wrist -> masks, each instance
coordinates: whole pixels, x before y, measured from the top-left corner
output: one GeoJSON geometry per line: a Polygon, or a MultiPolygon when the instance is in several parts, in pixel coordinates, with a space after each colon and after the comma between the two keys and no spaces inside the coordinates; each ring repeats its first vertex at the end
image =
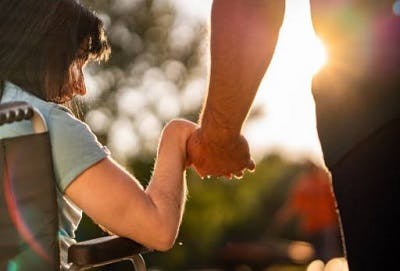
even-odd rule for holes
{"type": "Polygon", "coordinates": [[[170,141],[163,141],[162,139],[158,149],[157,156],[157,160],[169,161],[166,163],[173,163],[174,160],[176,162],[174,163],[182,164],[184,165],[186,161],[186,141],[182,142],[179,137],[175,137],[175,138],[168,140],[170,141]]]}
{"type": "Polygon", "coordinates": [[[202,142],[207,142],[207,144],[215,146],[223,146],[228,145],[232,142],[237,142],[241,137],[240,133],[232,132],[231,130],[227,130],[222,128],[216,128],[218,129],[214,129],[199,131],[202,142]]]}
{"type": "Polygon", "coordinates": [[[176,174],[181,175],[186,168],[186,155],[181,152],[179,148],[163,148],[158,154],[156,158],[154,170],[154,175],[169,176],[176,176],[176,174]]]}
{"type": "Polygon", "coordinates": [[[212,114],[208,113],[203,115],[201,121],[199,132],[201,137],[207,142],[223,142],[233,140],[239,138],[241,135],[241,124],[234,124],[229,120],[225,118],[216,116],[216,114],[212,114]]]}

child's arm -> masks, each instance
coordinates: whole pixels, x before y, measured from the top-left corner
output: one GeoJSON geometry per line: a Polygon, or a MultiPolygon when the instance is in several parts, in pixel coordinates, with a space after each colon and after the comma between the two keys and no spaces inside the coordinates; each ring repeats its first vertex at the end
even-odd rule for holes
{"type": "Polygon", "coordinates": [[[176,120],[169,123],[164,129],[161,137],[153,176],[145,191],[135,178],[109,157],[91,167],[73,181],[66,191],[67,196],[97,223],[102,225],[115,234],[130,238],[148,247],[158,250],[168,250],[174,244],[181,220],[185,203],[186,185],[184,175],[186,160],[186,141],[190,134],[197,128],[196,124],[181,120],[176,120]]]}

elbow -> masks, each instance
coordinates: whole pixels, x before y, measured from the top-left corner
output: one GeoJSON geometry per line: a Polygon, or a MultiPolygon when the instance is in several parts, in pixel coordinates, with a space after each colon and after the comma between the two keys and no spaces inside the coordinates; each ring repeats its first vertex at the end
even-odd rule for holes
{"type": "Polygon", "coordinates": [[[173,248],[174,245],[176,240],[176,236],[172,234],[165,235],[160,233],[156,233],[153,235],[144,235],[140,236],[140,237],[135,234],[134,236],[130,235],[119,235],[129,239],[147,248],[148,249],[163,252],[165,252],[173,248]]]}
{"type": "Polygon", "coordinates": [[[157,240],[155,241],[154,248],[155,250],[164,252],[169,250],[173,248],[174,245],[176,240],[176,236],[171,234],[170,235],[162,236],[157,240]]]}
{"type": "Polygon", "coordinates": [[[168,232],[162,229],[158,229],[158,231],[151,233],[151,231],[144,233],[139,236],[137,234],[131,235],[121,235],[132,240],[133,241],[138,243],[149,249],[158,251],[165,252],[173,248],[174,245],[176,240],[176,236],[177,236],[176,232],[168,232]]]}
{"type": "Polygon", "coordinates": [[[141,242],[145,246],[151,249],[164,252],[170,250],[174,246],[178,234],[179,226],[175,225],[169,225],[164,220],[164,223],[159,223],[148,225],[144,231],[139,235],[128,237],[134,240],[141,242]]]}
{"type": "Polygon", "coordinates": [[[163,226],[158,228],[158,232],[157,237],[155,241],[155,245],[154,249],[158,250],[159,251],[165,251],[163,252],[170,250],[174,245],[175,244],[178,233],[179,227],[178,225],[171,225],[167,226],[165,222],[163,226]]]}
{"type": "MultiPolygon", "coordinates": [[[[178,234],[181,222],[181,217],[178,212],[173,212],[168,209],[162,208],[157,208],[157,205],[153,203],[151,206],[154,207],[145,213],[147,214],[138,228],[138,221],[132,220],[132,225],[130,222],[132,229],[136,228],[134,232],[137,240],[140,240],[141,243],[147,247],[159,251],[167,251],[171,249],[174,245],[178,234]]],[[[134,240],[135,236],[132,236],[134,240]]]]}
{"type": "Polygon", "coordinates": [[[156,204],[153,205],[156,206],[155,211],[152,215],[148,215],[147,218],[146,229],[145,229],[148,240],[151,240],[151,244],[148,246],[155,250],[164,252],[170,250],[174,245],[178,235],[179,230],[181,223],[182,215],[180,210],[176,210],[169,208],[157,208],[156,204]]]}

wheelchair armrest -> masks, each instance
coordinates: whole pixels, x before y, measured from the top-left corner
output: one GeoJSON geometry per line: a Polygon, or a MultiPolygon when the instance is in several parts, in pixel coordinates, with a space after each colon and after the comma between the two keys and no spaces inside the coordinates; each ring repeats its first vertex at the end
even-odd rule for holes
{"type": "Polygon", "coordinates": [[[127,238],[120,237],[115,235],[111,236],[102,237],[90,240],[77,243],[72,245],[68,250],[68,262],[83,266],[88,265],[94,265],[99,263],[113,260],[126,258],[136,254],[142,254],[151,251],[151,250],[138,243],[135,242],[127,238]]]}

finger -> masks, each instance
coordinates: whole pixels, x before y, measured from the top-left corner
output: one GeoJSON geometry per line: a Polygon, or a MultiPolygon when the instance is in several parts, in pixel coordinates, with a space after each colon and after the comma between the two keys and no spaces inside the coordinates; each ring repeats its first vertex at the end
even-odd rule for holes
{"type": "Polygon", "coordinates": [[[229,180],[231,180],[233,176],[230,172],[229,174],[225,174],[223,177],[229,180]]]}
{"type": "Polygon", "coordinates": [[[253,159],[250,159],[247,165],[247,167],[248,171],[253,172],[254,172],[256,167],[255,163],[253,159]]]}
{"type": "Polygon", "coordinates": [[[244,174],[244,172],[243,171],[239,171],[233,174],[235,179],[242,179],[244,174]]]}

